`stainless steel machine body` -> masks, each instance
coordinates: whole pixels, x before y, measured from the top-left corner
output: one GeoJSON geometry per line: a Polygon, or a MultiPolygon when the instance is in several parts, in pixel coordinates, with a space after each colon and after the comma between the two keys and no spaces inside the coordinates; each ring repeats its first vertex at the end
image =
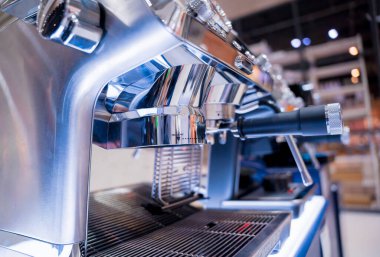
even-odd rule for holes
{"type": "MultiPolygon", "coordinates": [[[[0,229],[6,231],[58,245],[76,244],[85,240],[86,236],[88,190],[92,136],[94,130],[94,142],[106,148],[201,143],[205,142],[206,123],[217,124],[215,115],[227,120],[231,119],[228,110],[239,101],[222,93],[229,92],[238,98],[247,88],[255,92],[252,101],[268,95],[267,91],[260,87],[249,77],[254,65],[246,53],[247,49],[240,43],[226,23],[221,23],[222,16],[218,14],[212,19],[194,13],[204,11],[206,7],[192,6],[186,1],[100,0],[99,5],[101,40],[92,53],[87,54],[91,49],[84,47],[84,52],[78,51],[83,45],[57,37],[51,38],[48,29],[44,36],[61,44],[43,39],[33,24],[27,24],[20,20],[3,27],[0,36],[0,109],[2,120],[0,128],[0,201],[2,208],[0,215],[0,229]],[[130,88],[128,84],[123,85],[123,79],[130,75],[133,79],[127,83],[134,83],[130,88]],[[216,110],[205,116],[202,110],[207,108],[216,110]],[[137,129],[118,129],[125,126],[137,129]],[[130,137],[124,133],[131,133],[130,137]]],[[[62,32],[73,33],[65,37],[87,37],[86,31],[64,27],[62,32]]],[[[265,73],[256,71],[255,78],[266,77],[265,73]]],[[[56,36],[62,27],[50,28],[56,36]]],[[[78,13],[78,22],[71,26],[82,29],[78,13]]],[[[40,32],[44,29],[43,24],[36,22],[40,32]]],[[[69,6],[67,1],[60,1],[65,7],[69,6]]],[[[96,27],[92,26],[89,32],[97,31],[96,27]]],[[[67,10],[57,9],[65,14],[67,10]]]]}
{"type": "MultiPolygon", "coordinates": [[[[156,168],[151,195],[162,211],[200,197],[197,191],[200,177],[198,148],[183,145],[212,143],[218,135],[219,142],[226,143],[228,130],[237,130],[237,114],[244,115],[257,108],[260,99],[274,100],[271,95],[273,82],[270,65],[264,56],[254,56],[238,38],[224,12],[214,0],[32,0],[0,0],[0,108],[1,121],[0,130],[0,203],[2,207],[0,214],[0,246],[23,255],[76,257],[87,254],[92,236],[96,238],[111,224],[105,222],[100,231],[89,222],[96,213],[92,212],[89,191],[91,148],[92,143],[107,149],[131,147],[166,147],[180,146],[194,153],[167,154],[165,148],[157,150],[156,168]],[[181,157],[190,159],[190,166],[181,164],[181,157]],[[171,163],[175,156],[180,165],[171,163]]],[[[125,191],[121,190],[103,208],[99,220],[106,219],[107,215],[116,215],[122,225],[135,216],[131,207],[117,201],[125,191]]],[[[277,241],[289,232],[287,215],[278,214],[282,220],[266,245],[263,253],[269,254],[277,241]]],[[[242,223],[243,229],[247,226],[256,229],[256,225],[242,223]]],[[[148,206],[146,210],[155,212],[155,206],[148,206]]],[[[165,245],[154,246],[162,250],[165,245]]],[[[257,230],[251,237],[255,239],[257,230]]]]}

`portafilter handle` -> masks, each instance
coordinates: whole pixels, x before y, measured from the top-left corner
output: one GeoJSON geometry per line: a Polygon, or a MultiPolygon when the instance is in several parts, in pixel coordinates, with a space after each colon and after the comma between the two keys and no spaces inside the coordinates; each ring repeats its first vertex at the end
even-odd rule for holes
{"type": "Polygon", "coordinates": [[[231,130],[236,134],[237,133],[240,138],[251,138],[267,136],[291,135],[310,136],[339,135],[343,134],[343,125],[340,104],[335,103],[326,105],[305,107],[291,112],[279,112],[267,117],[245,119],[241,118],[236,122],[235,126],[237,126],[231,130]]]}
{"type": "Polygon", "coordinates": [[[273,109],[276,113],[268,117],[254,118],[247,119],[241,118],[230,128],[234,135],[243,139],[256,137],[284,135],[300,173],[304,186],[310,186],[313,182],[312,178],[304,162],[297,145],[292,135],[312,136],[331,135],[343,134],[343,125],[340,105],[339,103],[317,106],[306,107],[290,112],[280,112],[280,110],[274,103],[268,102],[263,103],[273,109]]]}

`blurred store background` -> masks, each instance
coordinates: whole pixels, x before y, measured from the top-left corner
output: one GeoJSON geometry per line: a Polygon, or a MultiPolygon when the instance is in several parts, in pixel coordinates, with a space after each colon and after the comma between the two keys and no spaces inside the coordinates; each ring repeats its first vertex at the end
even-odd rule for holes
{"type": "Polygon", "coordinates": [[[347,145],[335,144],[323,144],[319,146],[321,151],[332,151],[337,154],[329,169],[331,180],[339,186],[339,200],[344,256],[378,256],[379,248],[374,238],[380,238],[380,181],[379,170],[380,124],[380,49],[379,41],[380,15],[380,0],[320,0],[316,1],[304,0],[268,0],[264,1],[242,0],[219,0],[233,22],[235,29],[254,53],[265,53],[273,64],[277,64],[283,71],[286,79],[290,85],[299,85],[311,91],[313,104],[336,102],[342,103],[345,124],[350,127],[350,141],[347,145]]]}

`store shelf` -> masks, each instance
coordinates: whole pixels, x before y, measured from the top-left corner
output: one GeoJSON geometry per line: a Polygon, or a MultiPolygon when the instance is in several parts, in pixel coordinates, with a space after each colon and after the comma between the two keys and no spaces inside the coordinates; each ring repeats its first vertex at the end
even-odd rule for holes
{"type": "Polygon", "coordinates": [[[367,118],[368,114],[368,110],[364,107],[357,107],[359,108],[345,109],[343,111],[343,119],[346,120],[350,120],[363,118],[367,118]]]}
{"type": "Polygon", "coordinates": [[[330,98],[339,95],[355,94],[358,93],[362,92],[366,89],[363,86],[363,84],[358,84],[354,85],[348,85],[335,88],[331,89],[320,89],[315,95],[323,99],[326,98],[330,98]]]}
{"type": "Polygon", "coordinates": [[[350,37],[352,38],[348,38],[342,39],[338,41],[332,41],[321,45],[317,45],[309,48],[305,51],[306,58],[310,60],[314,60],[318,58],[323,58],[340,54],[347,53],[349,48],[353,46],[359,47],[358,46],[358,38],[356,37],[350,37]]]}
{"type": "Polygon", "coordinates": [[[361,63],[357,60],[354,61],[346,62],[337,64],[320,67],[318,67],[313,69],[314,76],[315,76],[319,79],[323,79],[331,77],[335,77],[343,75],[347,75],[350,74],[351,70],[355,68],[359,68],[361,63]]]}
{"type": "MultiPolygon", "coordinates": [[[[304,55],[309,62],[314,62],[314,60],[340,54],[348,53],[348,49],[353,46],[358,47],[358,37],[352,37],[350,38],[342,39],[338,41],[334,41],[330,42],[320,45],[316,45],[308,47],[304,49],[304,55]]],[[[301,56],[298,50],[293,50],[289,51],[280,51],[268,54],[269,60],[274,64],[282,65],[283,66],[295,64],[299,63],[301,60],[301,56]]]]}

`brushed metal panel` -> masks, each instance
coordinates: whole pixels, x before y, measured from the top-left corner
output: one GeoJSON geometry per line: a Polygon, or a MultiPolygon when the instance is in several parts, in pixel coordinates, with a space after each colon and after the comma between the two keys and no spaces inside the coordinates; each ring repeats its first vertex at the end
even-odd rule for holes
{"type": "Polygon", "coordinates": [[[88,55],[42,39],[33,26],[18,22],[11,25],[0,34],[0,195],[0,229],[46,241],[57,244],[69,244],[83,241],[85,237],[87,218],[87,207],[93,110],[98,93],[108,81],[155,56],[172,48],[179,43],[149,10],[144,1],[130,0],[126,1],[104,0],[102,3],[106,10],[105,28],[106,32],[101,43],[93,54],[88,55]]]}

